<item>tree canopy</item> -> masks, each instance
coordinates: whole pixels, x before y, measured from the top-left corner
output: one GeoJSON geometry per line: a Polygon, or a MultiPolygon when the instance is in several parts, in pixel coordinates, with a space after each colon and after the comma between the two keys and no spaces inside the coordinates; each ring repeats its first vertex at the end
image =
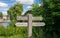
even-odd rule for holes
{"type": "Polygon", "coordinates": [[[7,12],[8,12],[8,16],[10,17],[12,27],[13,26],[15,26],[16,21],[17,23],[17,18],[16,20],[17,16],[20,16],[23,11],[23,5],[18,3],[15,4],[15,5],[10,8],[7,12]]]}
{"type": "Polygon", "coordinates": [[[16,16],[20,16],[23,10],[23,5],[18,3],[16,4],[10,8],[7,12],[8,12],[8,16],[9,15],[11,20],[16,20],[16,16]]]}
{"type": "Polygon", "coordinates": [[[0,13],[0,17],[4,16],[3,15],[1,11],[0,13]]]}
{"type": "Polygon", "coordinates": [[[59,21],[60,17],[60,10],[59,12],[60,8],[60,0],[43,0],[43,11],[44,9],[43,15],[46,26],[45,24],[45,30],[46,38],[60,38],[59,36],[60,32],[60,19],[59,21]]]}
{"type": "Polygon", "coordinates": [[[45,25],[43,29],[44,33],[45,33],[45,37],[43,38],[60,38],[60,19],[59,21],[60,17],[60,0],[43,0],[43,5],[39,7],[37,6],[39,5],[34,6],[32,10],[32,14],[35,16],[39,16],[42,15],[44,19],[43,19],[45,23],[45,25]]]}
{"type": "Polygon", "coordinates": [[[32,7],[33,7],[32,10],[32,15],[35,16],[41,16],[43,11],[42,9],[42,5],[40,6],[37,4],[33,4],[32,7]]]}

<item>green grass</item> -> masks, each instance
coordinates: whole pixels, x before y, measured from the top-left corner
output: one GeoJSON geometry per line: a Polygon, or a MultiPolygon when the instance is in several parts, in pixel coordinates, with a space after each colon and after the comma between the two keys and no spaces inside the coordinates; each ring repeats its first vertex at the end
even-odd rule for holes
{"type": "Polygon", "coordinates": [[[16,35],[8,37],[6,38],[28,38],[26,36],[22,35],[18,34],[20,35],[16,35]]]}
{"type": "Polygon", "coordinates": [[[5,37],[4,36],[0,36],[0,38],[27,38],[27,36],[22,34],[18,34],[18,35],[9,36],[5,37]]]}
{"type": "Polygon", "coordinates": [[[6,38],[4,36],[0,36],[0,38],[6,38]]]}
{"type": "MultiPolygon", "coordinates": [[[[27,38],[28,36],[28,32],[26,27],[19,27],[13,28],[15,27],[9,27],[5,28],[1,27],[0,30],[1,30],[0,34],[1,33],[4,35],[0,36],[0,38],[27,38]],[[14,32],[13,33],[13,31],[14,31],[14,32]],[[12,34],[12,35],[11,36],[11,34],[12,34]]],[[[33,33],[32,34],[32,38],[43,38],[43,32],[41,28],[43,27],[33,27],[32,31],[33,33]]]]}

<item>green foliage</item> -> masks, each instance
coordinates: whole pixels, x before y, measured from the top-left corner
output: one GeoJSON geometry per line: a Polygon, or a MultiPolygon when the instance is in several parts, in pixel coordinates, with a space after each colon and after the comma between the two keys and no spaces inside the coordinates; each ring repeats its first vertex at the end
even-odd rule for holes
{"type": "Polygon", "coordinates": [[[16,22],[17,22],[17,18],[16,20],[17,16],[20,16],[23,10],[23,5],[18,3],[16,4],[10,8],[7,12],[8,12],[8,16],[9,16],[11,21],[13,24],[14,27],[16,22]]]}
{"type": "Polygon", "coordinates": [[[31,11],[32,11],[32,15],[35,16],[41,16],[43,11],[42,8],[42,6],[40,6],[37,4],[33,4],[32,7],[33,7],[31,11]]]}
{"type": "Polygon", "coordinates": [[[33,38],[44,38],[44,34],[42,28],[44,27],[40,27],[36,26],[38,27],[33,27],[32,32],[33,32],[32,37],[33,38]]]}
{"type": "Polygon", "coordinates": [[[26,38],[28,37],[24,34],[17,34],[19,35],[15,35],[8,37],[5,38],[26,38]]]}
{"type": "Polygon", "coordinates": [[[19,34],[23,35],[27,37],[27,28],[25,27],[9,27],[11,26],[4,28],[6,27],[0,26],[0,36],[10,36],[19,35],[19,34]]]}
{"type": "Polygon", "coordinates": [[[45,34],[46,36],[44,37],[49,38],[60,38],[59,36],[60,32],[60,30],[59,32],[60,28],[60,19],[59,21],[60,17],[60,10],[59,12],[60,8],[60,0],[43,0],[43,11],[44,9],[43,15],[46,26],[45,24],[45,34]],[[59,30],[57,29],[59,28],[59,30]],[[56,36],[58,37],[55,37],[56,36]]]}
{"type": "MultiPolygon", "coordinates": [[[[0,26],[0,36],[3,36],[7,38],[27,38],[28,37],[28,33],[27,35],[28,31],[26,27],[14,27],[10,26],[6,27],[0,26]]],[[[32,31],[33,29],[33,33],[32,38],[43,38],[43,30],[41,29],[42,27],[37,28],[39,27],[33,27],[32,31]]]]}
{"type": "Polygon", "coordinates": [[[1,24],[0,26],[0,36],[4,35],[5,31],[4,33],[5,29],[1,24]]]}
{"type": "Polygon", "coordinates": [[[1,11],[0,13],[0,17],[4,16],[3,15],[1,11]]]}
{"type": "Polygon", "coordinates": [[[16,25],[15,25],[17,21],[18,20],[12,20],[9,24],[9,26],[16,27],[16,25]]]}
{"type": "Polygon", "coordinates": [[[16,4],[10,8],[7,12],[8,12],[8,16],[9,15],[11,20],[16,20],[16,16],[20,16],[23,10],[23,5],[18,3],[16,4]]]}

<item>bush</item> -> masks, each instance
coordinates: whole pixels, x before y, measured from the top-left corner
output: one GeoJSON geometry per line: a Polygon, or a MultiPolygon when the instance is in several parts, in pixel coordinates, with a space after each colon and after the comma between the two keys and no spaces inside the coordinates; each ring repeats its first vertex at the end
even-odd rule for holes
{"type": "Polygon", "coordinates": [[[37,26],[38,27],[33,26],[32,33],[33,31],[32,36],[32,38],[44,38],[44,36],[43,27],[39,26],[41,27],[37,26]]]}
{"type": "Polygon", "coordinates": [[[27,28],[25,27],[9,27],[11,26],[4,28],[6,27],[0,26],[0,36],[10,36],[18,34],[26,34],[27,36],[27,28]]]}
{"type": "Polygon", "coordinates": [[[0,25],[0,36],[5,35],[5,28],[4,27],[0,25]]]}

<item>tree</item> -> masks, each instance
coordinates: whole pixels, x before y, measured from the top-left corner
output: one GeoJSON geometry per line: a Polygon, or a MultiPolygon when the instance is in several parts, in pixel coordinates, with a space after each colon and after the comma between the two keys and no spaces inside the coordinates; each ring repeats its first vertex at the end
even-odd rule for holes
{"type": "Polygon", "coordinates": [[[16,4],[10,8],[7,12],[8,12],[8,16],[9,15],[11,20],[16,20],[16,17],[14,16],[20,16],[23,10],[23,5],[18,3],[16,4]]]}
{"type": "Polygon", "coordinates": [[[14,23],[11,25],[15,25],[16,21],[17,23],[16,17],[21,15],[21,14],[23,10],[23,5],[18,3],[13,6],[7,11],[9,16],[10,16],[11,23],[12,22],[14,23]]]}
{"type": "Polygon", "coordinates": [[[56,38],[60,38],[59,36],[60,32],[60,19],[59,21],[60,17],[60,10],[59,12],[60,8],[60,0],[43,0],[43,11],[44,9],[43,15],[46,26],[45,24],[45,32],[46,38],[56,38]],[[57,34],[57,37],[56,36],[57,34]]]}
{"type": "Polygon", "coordinates": [[[0,14],[1,19],[3,15],[1,11],[0,14]]]}
{"type": "Polygon", "coordinates": [[[43,19],[45,23],[44,31],[45,35],[45,38],[60,38],[60,19],[59,21],[60,17],[60,10],[59,12],[60,8],[60,0],[43,0],[43,7],[36,9],[36,8],[35,6],[33,11],[34,15],[33,13],[34,16],[38,14],[39,16],[41,11],[39,12],[38,10],[39,14],[37,12],[38,9],[43,11],[41,12],[43,13],[41,13],[44,19],[43,19]]]}
{"type": "Polygon", "coordinates": [[[32,7],[33,7],[32,10],[32,15],[35,16],[41,16],[43,11],[42,8],[42,3],[40,7],[38,4],[33,4],[32,7]]]}

